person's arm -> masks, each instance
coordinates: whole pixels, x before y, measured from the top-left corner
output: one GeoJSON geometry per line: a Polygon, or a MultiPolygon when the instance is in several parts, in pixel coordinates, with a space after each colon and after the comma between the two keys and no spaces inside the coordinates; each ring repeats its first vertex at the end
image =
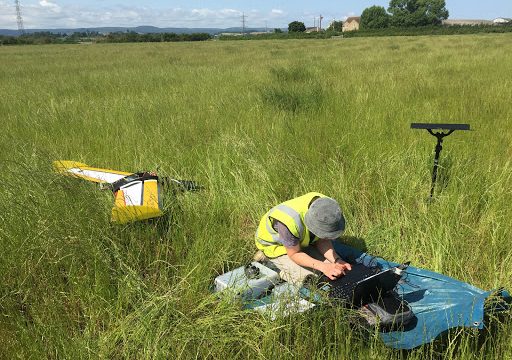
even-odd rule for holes
{"type": "Polygon", "coordinates": [[[305,253],[301,251],[300,242],[298,238],[294,236],[284,224],[278,221],[275,221],[275,228],[279,235],[279,239],[281,243],[285,248],[290,259],[299,265],[305,267],[321,271],[323,273],[332,280],[344,274],[343,268],[340,264],[330,263],[325,263],[322,261],[317,260],[305,253]]]}
{"type": "Polygon", "coordinates": [[[328,263],[317,260],[313,258],[304,252],[301,251],[300,244],[290,247],[285,247],[289,258],[297,264],[301,266],[306,267],[320,271],[325,275],[332,280],[334,280],[338,277],[345,274],[343,265],[335,263],[328,263]]]}
{"type": "Polygon", "coordinates": [[[314,245],[325,258],[332,263],[336,263],[342,265],[344,270],[351,270],[351,265],[348,263],[342,260],[340,256],[335,251],[332,244],[332,240],[326,239],[319,239],[314,245]]]}

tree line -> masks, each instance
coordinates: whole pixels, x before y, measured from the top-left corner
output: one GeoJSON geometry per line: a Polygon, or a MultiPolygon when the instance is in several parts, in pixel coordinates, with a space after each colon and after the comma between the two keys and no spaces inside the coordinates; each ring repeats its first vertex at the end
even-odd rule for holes
{"type": "Polygon", "coordinates": [[[328,39],[334,37],[341,37],[345,38],[362,37],[399,36],[414,36],[437,35],[456,35],[486,33],[512,33],[512,25],[506,26],[482,25],[467,25],[445,26],[432,25],[428,26],[402,28],[394,27],[370,29],[361,29],[357,31],[351,31],[343,33],[329,30],[325,31],[308,33],[304,32],[276,32],[263,34],[240,36],[220,36],[219,40],[235,41],[266,40],[314,39],[328,39]]]}
{"type": "Polygon", "coordinates": [[[170,42],[193,41],[202,41],[209,40],[213,37],[207,33],[178,34],[174,33],[159,33],[141,34],[129,31],[127,32],[118,32],[106,34],[102,34],[98,32],[76,32],[72,34],[44,32],[39,32],[15,36],[6,36],[0,35],[0,45],[14,45],[47,44],[71,44],[83,42],[114,43],[137,42],[170,42]]]}
{"type": "MultiPolygon", "coordinates": [[[[390,0],[388,8],[374,5],[365,9],[361,14],[359,30],[342,33],[346,37],[377,36],[416,35],[440,35],[459,34],[482,33],[497,33],[512,32],[512,22],[499,27],[492,25],[471,25],[441,26],[443,20],[447,19],[449,15],[445,0],[390,0]]],[[[305,32],[306,28],[303,22],[293,21],[288,25],[288,35],[295,38],[297,34],[305,32]]],[[[341,33],[343,26],[343,21],[333,21],[326,30],[327,33],[341,33]]]]}
{"type": "Polygon", "coordinates": [[[343,38],[362,37],[398,36],[414,36],[437,35],[459,35],[483,33],[512,33],[512,26],[477,25],[465,25],[447,26],[431,25],[428,26],[400,28],[396,27],[378,28],[371,28],[361,29],[357,31],[351,31],[343,33],[343,38]]]}
{"type": "Polygon", "coordinates": [[[360,29],[375,29],[391,27],[404,28],[439,25],[450,16],[444,0],[391,0],[388,7],[387,12],[384,7],[375,5],[365,9],[361,14],[360,25],[360,29]]]}
{"type": "Polygon", "coordinates": [[[203,41],[212,39],[211,35],[207,33],[175,34],[177,33],[154,33],[140,34],[135,32],[131,32],[121,33],[117,32],[115,33],[111,33],[104,36],[97,40],[97,42],[119,43],[124,42],[170,42],[193,41],[203,41]]]}
{"type": "MultiPolygon", "coordinates": [[[[442,21],[448,18],[449,12],[446,8],[446,4],[444,0],[390,0],[387,11],[384,7],[375,5],[365,9],[361,14],[360,25],[360,29],[381,29],[391,27],[404,28],[441,25],[442,21]]],[[[288,24],[288,33],[304,32],[306,28],[304,23],[299,21],[294,21],[288,24]]],[[[342,32],[343,21],[333,21],[327,29],[329,31],[342,32]]]]}

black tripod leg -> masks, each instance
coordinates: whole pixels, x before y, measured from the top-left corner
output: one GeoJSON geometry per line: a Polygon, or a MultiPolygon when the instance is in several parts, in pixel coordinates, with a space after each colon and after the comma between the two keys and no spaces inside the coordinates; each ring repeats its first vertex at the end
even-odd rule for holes
{"type": "Polygon", "coordinates": [[[450,135],[451,134],[456,130],[454,129],[451,130],[446,133],[440,132],[434,133],[431,128],[427,129],[429,133],[437,138],[437,144],[435,148],[435,152],[434,165],[432,175],[432,184],[431,188],[430,197],[432,200],[434,193],[435,185],[437,178],[438,167],[440,154],[442,150],[442,148],[443,138],[450,135]]]}
{"type": "Polygon", "coordinates": [[[432,175],[432,184],[431,188],[430,197],[432,198],[434,194],[435,185],[437,178],[438,167],[439,161],[440,153],[442,149],[443,136],[436,136],[438,141],[436,146],[435,149],[435,154],[434,165],[432,175]]]}

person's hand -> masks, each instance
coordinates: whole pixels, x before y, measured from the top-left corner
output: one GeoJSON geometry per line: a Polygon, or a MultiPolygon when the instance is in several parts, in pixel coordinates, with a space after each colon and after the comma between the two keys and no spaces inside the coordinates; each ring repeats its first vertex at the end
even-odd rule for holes
{"type": "Polygon", "coordinates": [[[344,261],[340,258],[337,258],[335,262],[337,264],[338,264],[342,265],[344,270],[346,270],[350,271],[351,269],[351,265],[348,263],[344,261]]]}
{"type": "Polygon", "coordinates": [[[324,263],[321,270],[323,274],[329,278],[329,279],[334,280],[339,277],[343,275],[345,275],[346,267],[344,264],[332,263],[324,263]]]}

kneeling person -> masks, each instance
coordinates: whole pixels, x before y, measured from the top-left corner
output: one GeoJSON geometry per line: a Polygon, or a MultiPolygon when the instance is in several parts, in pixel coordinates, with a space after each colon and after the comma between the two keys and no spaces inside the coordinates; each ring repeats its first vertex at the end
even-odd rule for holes
{"type": "Polygon", "coordinates": [[[345,221],[339,205],[335,200],[319,193],[312,192],[282,203],[269,210],[262,218],[256,233],[256,247],[262,251],[266,258],[278,267],[281,271],[281,278],[292,283],[302,283],[305,277],[317,270],[333,280],[343,275],[347,271],[351,270],[351,266],[340,258],[333,248],[332,240],[338,239],[345,229],[345,221]]]}

